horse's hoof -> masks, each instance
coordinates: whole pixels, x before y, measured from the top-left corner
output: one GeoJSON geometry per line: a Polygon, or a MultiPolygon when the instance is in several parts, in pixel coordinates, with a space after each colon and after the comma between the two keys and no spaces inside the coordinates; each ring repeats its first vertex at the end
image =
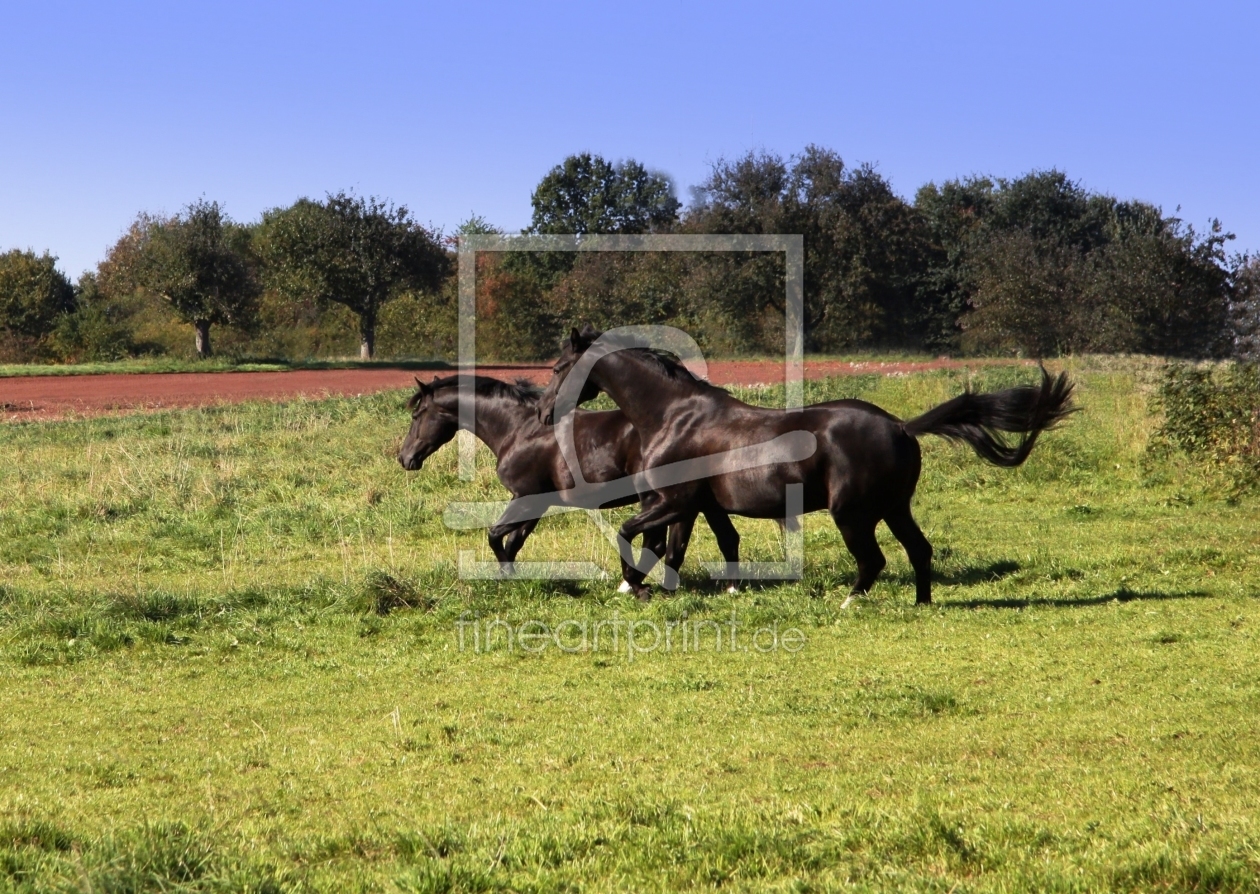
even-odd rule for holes
{"type": "Polygon", "coordinates": [[[643,602],[650,602],[653,597],[653,591],[651,587],[643,586],[644,587],[635,588],[635,596],[638,601],[643,602]]]}
{"type": "Polygon", "coordinates": [[[736,594],[739,592],[739,588],[735,585],[730,585],[726,590],[726,594],[736,594]]]}

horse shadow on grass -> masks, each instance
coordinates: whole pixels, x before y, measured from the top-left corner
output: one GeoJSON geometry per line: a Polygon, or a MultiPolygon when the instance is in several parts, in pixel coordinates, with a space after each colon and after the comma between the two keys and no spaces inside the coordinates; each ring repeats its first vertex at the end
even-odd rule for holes
{"type": "MultiPolygon", "coordinates": [[[[942,607],[967,609],[984,608],[1019,609],[1034,607],[1059,607],[1063,608],[1086,607],[1135,601],[1157,601],[1210,598],[1212,594],[1203,590],[1181,591],[1135,590],[1122,586],[1111,592],[1095,596],[1064,598],[977,598],[936,602],[942,607]]],[[[998,560],[988,563],[964,566],[960,568],[934,570],[933,582],[940,585],[969,586],[998,581],[1021,570],[1020,563],[1010,560],[998,560]]],[[[913,586],[913,576],[907,576],[905,580],[897,582],[913,586]]]]}
{"type": "MultiPolygon", "coordinates": [[[[999,581],[1020,571],[1022,567],[1018,562],[1011,560],[997,560],[987,563],[945,568],[938,566],[933,567],[932,580],[934,585],[957,586],[972,586],[999,581]]],[[[891,571],[885,571],[883,579],[900,586],[914,587],[915,583],[914,571],[908,569],[898,569],[891,571]]]]}
{"type": "Polygon", "coordinates": [[[993,582],[1003,579],[1021,570],[1020,563],[1010,560],[1000,560],[981,565],[971,565],[955,569],[944,569],[934,570],[933,581],[938,584],[972,586],[982,583],[993,582]]]}
{"type": "Polygon", "coordinates": [[[1000,609],[1023,609],[1033,607],[1064,608],[1087,607],[1135,601],[1158,601],[1211,598],[1212,594],[1202,590],[1184,591],[1132,590],[1124,585],[1115,590],[1098,596],[1066,598],[1008,598],[953,600],[936,604],[941,607],[955,609],[995,608],[1000,609]]]}
{"type": "MultiPolygon", "coordinates": [[[[945,570],[937,568],[933,570],[933,583],[939,585],[953,585],[970,586],[998,581],[1021,570],[1020,563],[1009,560],[998,560],[993,562],[945,570]]],[[[710,595],[724,593],[731,582],[726,580],[715,580],[685,571],[681,575],[683,588],[692,589],[710,595]]],[[[775,579],[755,580],[738,580],[738,590],[745,592],[773,590],[794,582],[775,579]]],[[[885,572],[884,580],[895,585],[913,587],[915,580],[913,572],[907,569],[903,571],[885,572]]],[[[846,576],[839,580],[822,582],[812,581],[824,592],[847,587],[850,582],[846,576]]]]}

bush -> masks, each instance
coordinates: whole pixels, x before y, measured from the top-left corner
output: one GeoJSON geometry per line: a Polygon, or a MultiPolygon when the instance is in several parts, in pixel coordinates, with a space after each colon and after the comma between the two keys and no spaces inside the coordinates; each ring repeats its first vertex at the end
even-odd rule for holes
{"type": "Polygon", "coordinates": [[[1260,483],[1260,365],[1231,363],[1212,369],[1176,364],[1167,368],[1156,399],[1158,409],[1163,411],[1164,421],[1152,445],[1155,450],[1175,448],[1227,475],[1236,492],[1253,488],[1260,483]]]}
{"type": "Polygon", "coordinates": [[[75,310],[60,316],[48,339],[49,346],[53,354],[64,361],[74,362],[119,360],[137,353],[132,337],[128,309],[118,303],[106,299],[101,293],[95,275],[88,272],[82,276],[76,289],[75,310]]]}
{"type": "Polygon", "coordinates": [[[408,291],[382,306],[378,323],[378,349],[382,356],[456,360],[458,323],[457,310],[457,282],[453,276],[441,289],[435,292],[408,291]]]}

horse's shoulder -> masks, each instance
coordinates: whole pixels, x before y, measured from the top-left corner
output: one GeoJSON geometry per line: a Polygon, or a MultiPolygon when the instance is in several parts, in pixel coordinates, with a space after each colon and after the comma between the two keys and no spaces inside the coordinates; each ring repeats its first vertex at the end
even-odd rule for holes
{"type": "Polygon", "coordinates": [[[578,436],[587,435],[606,440],[611,440],[633,436],[637,439],[637,432],[633,427],[628,417],[620,409],[593,411],[578,410],[575,419],[575,432],[578,436]]]}

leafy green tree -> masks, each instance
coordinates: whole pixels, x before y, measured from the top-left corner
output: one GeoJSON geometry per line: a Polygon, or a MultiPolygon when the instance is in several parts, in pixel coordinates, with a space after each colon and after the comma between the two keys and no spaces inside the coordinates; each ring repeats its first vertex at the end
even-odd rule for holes
{"type": "MultiPolygon", "coordinates": [[[[438,288],[420,291],[409,290],[392,299],[382,308],[378,323],[378,347],[381,352],[395,356],[406,356],[427,359],[456,360],[458,348],[458,279],[452,266],[451,273],[438,288]]],[[[443,240],[449,248],[456,249],[458,236],[502,234],[501,230],[482,216],[474,214],[456,226],[453,235],[443,240]]],[[[494,341],[494,333],[488,333],[483,326],[478,333],[479,342],[494,341]]],[[[479,261],[483,261],[488,256],[483,254],[479,261]]]]}
{"type": "Polygon", "coordinates": [[[1260,258],[1243,255],[1235,258],[1232,273],[1232,291],[1231,314],[1234,354],[1241,360],[1253,362],[1260,361],[1260,258]]]}
{"type": "Polygon", "coordinates": [[[972,249],[980,238],[978,230],[989,216],[994,198],[995,182],[988,178],[972,178],[962,181],[948,181],[939,187],[933,183],[925,185],[916,194],[915,207],[928,230],[929,244],[925,259],[925,268],[919,282],[917,328],[922,332],[924,346],[934,350],[953,350],[958,348],[961,334],[960,321],[968,310],[975,285],[967,263],[972,249]]]}
{"type": "Polygon", "coordinates": [[[964,319],[963,346],[974,351],[1008,353],[1041,358],[1069,352],[1078,347],[1074,340],[1074,311],[1079,303],[1087,276],[1082,254],[1052,240],[1039,240],[1026,230],[993,233],[978,251],[969,268],[971,290],[969,297],[970,312],[964,319]]]}
{"type": "Polygon", "coordinates": [[[74,291],[69,281],[56,267],[56,258],[46,252],[42,255],[16,249],[0,255],[0,329],[11,338],[32,343],[50,333],[60,317],[74,309],[74,291]]]}
{"type": "MultiPolygon", "coordinates": [[[[649,171],[640,162],[630,159],[613,163],[597,155],[582,153],[569,156],[545,175],[532,194],[533,217],[527,232],[539,234],[636,234],[667,231],[675,225],[681,205],[667,176],[649,171]]],[[[553,353],[560,333],[567,331],[569,308],[555,305],[555,288],[577,267],[589,266],[591,261],[572,252],[511,252],[495,265],[494,298],[490,303],[496,308],[496,326],[503,330],[502,349],[522,357],[546,357],[553,353]]]]}
{"type": "Polygon", "coordinates": [[[1107,243],[1087,254],[1091,277],[1084,287],[1082,305],[1094,311],[1077,326],[1078,350],[1105,351],[1134,350],[1166,356],[1192,358],[1224,356],[1230,349],[1230,278],[1223,247],[1232,237],[1214,220],[1204,235],[1174,217],[1164,217],[1159,208],[1143,203],[1113,203],[1107,243]]]}
{"type": "MultiPolygon", "coordinates": [[[[912,208],[892,191],[890,184],[868,165],[848,169],[837,153],[810,145],[803,154],[786,161],[775,155],[751,153],[735,161],[719,161],[702,187],[684,225],[688,231],[709,233],[800,234],[805,238],[805,328],[808,348],[837,350],[868,343],[901,344],[906,341],[906,323],[911,319],[928,244],[926,227],[912,208]]],[[[782,259],[779,255],[729,256],[730,275],[714,279],[731,283],[713,295],[733,318],[752,318],[771,308],[782,319],[785,292],[782,282],[782,259]]]]}
{"type": "MultiPolygon", "coordinates": [[[[697,328],[691,318],[686,279],[689,258],[683,253],[629,252],[584,252],[577,258],[573,268],[551,291],[548,301],[559,321],[577,321],[605,329],[622,325],[668,323],[692,330],[697,328]]],[[[554,337],[547,347],[554,352],[554,337]]]]}
{"type": "Polygon", "coordinates": [[[631,159],[613,164],[598,155],[582,153],[567,158],[544,176],[532,195],[533,214],[530,231],[542,234],[640,234],[668,229],[677,219],[681,204],[676,197],[672,183],[665,175],[648,171],[641,163],[631,159]]]}
{"type": "Polygon", "coordinates": [[[1009,181],[981,178],[926,185],[915,200],[932,238],[918,304],[929,313],[929,329],[945,342],[951,328],[965,330],[960,341],[968,349],[1009,351],[1034,356],[1086,351],[1140,351],[1178,356],[1208,356],[1220,353],[1227,342],[1229,282],[1222,246],[1230,237],[1215,223],[1205,237],[1153,206],[1089,192],[1059,171],[1044,171],[1009,181]]]}
{"type": "Polygon", "coordinates": [[[118,295],[140,291],[161,298],[186,322],[194,326],[197,355],[204,359],[212,354],[210,331],[213,324],[249,325],[253,319],[260,290],[250,257],[250,230],[231,222],[218,203],[200,200],[186,207],[182,213],[167,219],[141,214],[114,247],[101,267],[101,284],[118,295]]]}
{"type": "Polygon", "coordinates": [[[361,358],[370,359],[375,351],[376,329],[383,304],[406,291],[438,289],[451,268],[450,258],[435,236],[413,220],[406,207],[396,207],[375,198],[366,199],[342,193],[328,196],[323,203],[303,198],[290,207],[266,212],[258,232],[258,248],[268,286],[293,298],[343,304],[358,316],[361,358]]]}
{"type": "Polygon", "coordinates": [[[502,235],[504,231],[491,223],[483,215],[471,214],[467,219],[463,221],[456,227],[455,236],[490,235],[502,235]]]}
{"type": "Polygon", "coordinates": [[[967,328],[966,344],[972,348],[1027,350],[1038,355],[1061,343],[1068,328],[1063,316],[1080,290],[1068,268],[1086,253],[1108,242],[1107,228],[1113,200],[1092,194],[1057,170],[1034,172],[1014,180],[996,180],[982,176],[921,187],[914,203],[930,232],[932,245],[921,283],[919,303],[925,314],[923,322],[928,346],[946,348],[958,345],[961,328],[967,328]],[[1028,336],[1022,348],[1012,347],[1012,339],[1035,319],[1045,328],[1028,336]],[[986,329],[981,318],[964,321],[964,316],[983,305],[993,327],[986,329]],[[1019,303],[1038,303],[1038,307],[1014,307],[1019,303]]]}
{"type": "Polygon", "coordinates": [[[1024,231],[1037,241],[1073,247],[1086,253],[1109,241],[1108,224],[1112,221],[1115,202],[1111,197],[1091,193],[1058,170],[1033,172],[1011,181],[998,181],[985,221],[988,230],[999,232],[1024,231]]]}

